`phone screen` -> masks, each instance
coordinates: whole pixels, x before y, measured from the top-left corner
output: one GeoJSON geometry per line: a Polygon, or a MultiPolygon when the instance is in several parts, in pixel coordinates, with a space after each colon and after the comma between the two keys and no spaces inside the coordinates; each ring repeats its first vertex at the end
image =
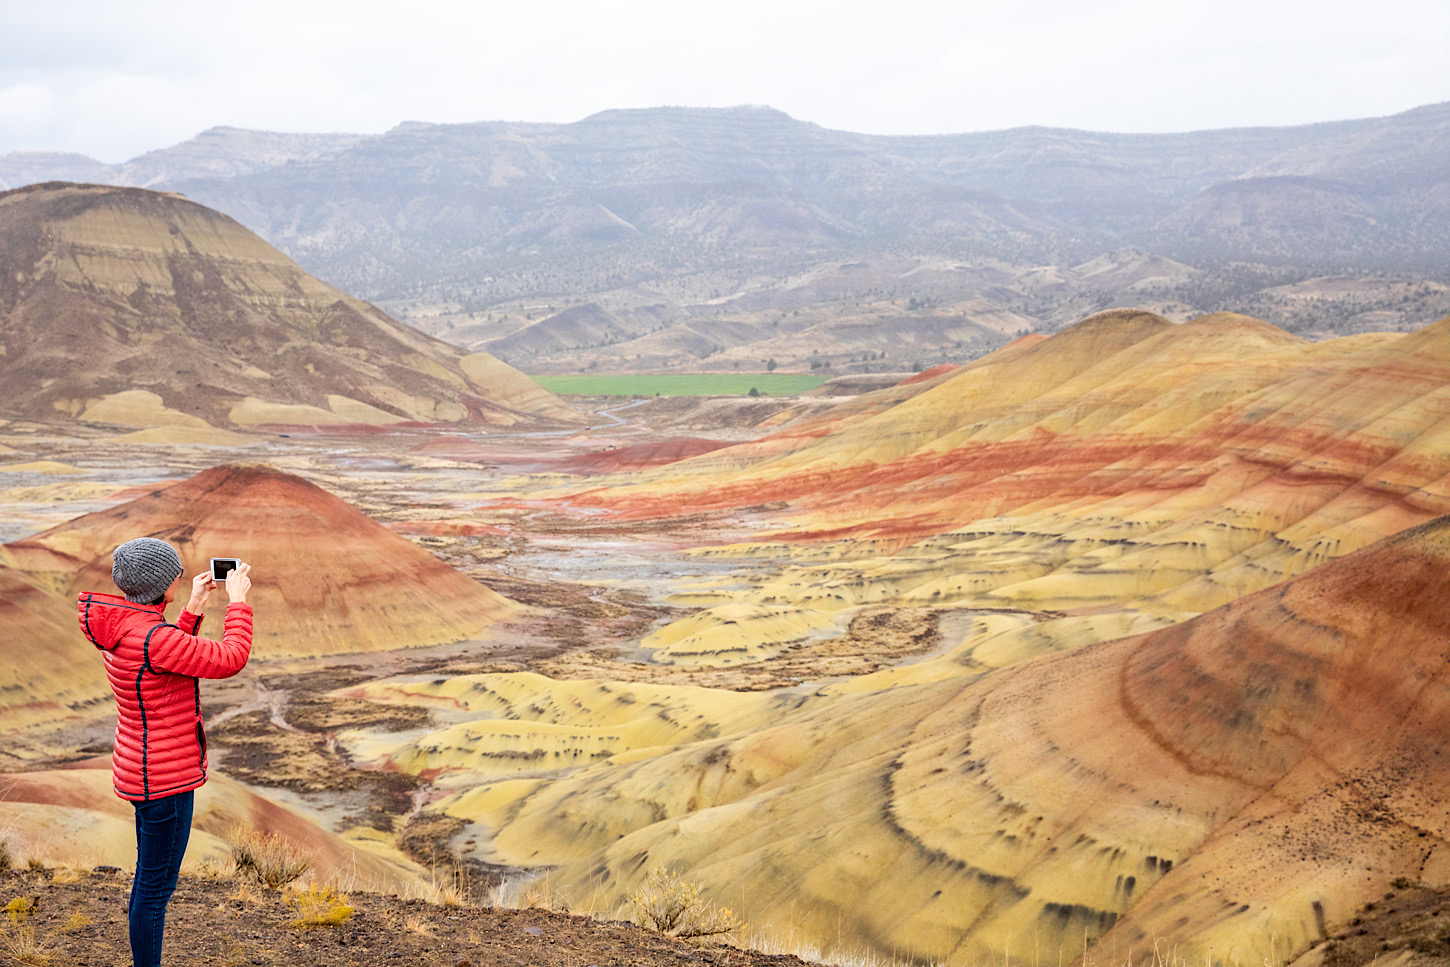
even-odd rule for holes
{"type": "Polygon", "coordinates": [[[239,560],[232,558],[211,558],[211,574],[214,581],[224,581],[230,572],[237,569],[239,565],[239,560]]]}

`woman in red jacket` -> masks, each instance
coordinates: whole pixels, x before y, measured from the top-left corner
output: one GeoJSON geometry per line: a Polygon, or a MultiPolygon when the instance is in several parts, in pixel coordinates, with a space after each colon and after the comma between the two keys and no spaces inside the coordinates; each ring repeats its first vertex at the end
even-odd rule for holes
{"type": "Polygon", "coordinates": [[[135,806],[138,859],[128,908],[129,930],[134,967],[159,967],[166,906],[175,888],[189,836],[195,790],[206,781],[207,760],[199,694],[199,678],[230,678],[244,667],[250,654],[253,610],[245,601],[250,585],[250,565],[243,564],[225,578],[229,598],[222,641],[199,638],[203,607],[216,584],[206,572],[192,579],[190,599],[174,624],[166,622],[164,612],[181,586],[182,567],[175,549],[156,538],[139,538],[120,545],[113,554],[113,579],[125,596],[89,592],[79,595],[79,620],[86,637],[101,650],[118,709],[113,756],[113,783],[117,794],[135,806]]]}

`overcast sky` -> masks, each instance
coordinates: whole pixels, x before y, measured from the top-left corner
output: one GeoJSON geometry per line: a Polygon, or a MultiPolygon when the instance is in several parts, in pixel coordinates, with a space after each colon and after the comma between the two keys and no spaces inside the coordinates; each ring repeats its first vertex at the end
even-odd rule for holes
{"type": "Polygon", "coordinates": [[[1038,124],[1115,131],[1170,131],[1248,125],[1277,125],[1388,114],[1450,97],[1450,0],[1214,0],[1092,0],[805,2],[785,0],[602,2],[393,0],[200,2],[196,0],[0,0],[0,150],[67,150],[114,162],[181,141],[215,124],[285,131],[381,132],[404,120],[451,122],[500,119],[569,122],[610,107],[768,105],[828,127],[872,133],[945,133],[1038,124]]]}

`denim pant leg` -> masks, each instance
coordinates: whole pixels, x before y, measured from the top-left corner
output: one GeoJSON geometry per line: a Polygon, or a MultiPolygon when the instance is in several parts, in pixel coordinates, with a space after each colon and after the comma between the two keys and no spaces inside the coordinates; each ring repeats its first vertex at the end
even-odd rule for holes
{"type": "Polygon", "coordinates": [[[134,967],[160,967],[166,907],[177,884],[180,867],[188,843],[195,793],[188,792],[146,802],[133,802],[136,817],[137,861],[128,910],[129,931],[134,967]]]}

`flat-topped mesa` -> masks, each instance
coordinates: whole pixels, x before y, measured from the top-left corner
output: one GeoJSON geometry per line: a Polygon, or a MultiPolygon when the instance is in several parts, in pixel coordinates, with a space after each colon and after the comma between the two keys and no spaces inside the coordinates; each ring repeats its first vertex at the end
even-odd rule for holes
{"type": "MultiPolygon", "coordinates": [[[[111,552],[121,542],[142,535],[158,537],[177,546],[187,576],[204,569],[212,556],[238,557],[253,564],[256,656],[305,656],[426,646],[478,637],[517,607],[310,482],[264,466],[221,466],[104,511],[89,514],[5,548],[17,567],[69,579],[70,590],[111,590],[111,552]]],[[[217,632],[226,594],[217,591],[205,633],[217,632]]]]}
{"type": "Polygon", "coordinates": [[[378,309],[317,279],[233,219],[176,195],[131,188],[47,182],[0,195],[0,413],[29,418],[75,417],[98,423],[200,430],[212,427],[387,425],[409,423],[578,425],[584,418],[525,376],[487,354],[470,354],[399,323],[378,309]]]}

